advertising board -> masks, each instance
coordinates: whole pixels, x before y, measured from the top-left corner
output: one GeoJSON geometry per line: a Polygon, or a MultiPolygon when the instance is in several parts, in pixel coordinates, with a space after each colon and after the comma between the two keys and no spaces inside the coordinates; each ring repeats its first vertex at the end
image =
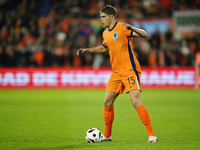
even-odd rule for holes
{"type": "MultiPolygon", "coordinates": [[[[63,69],[65,68],[55,69],[49,68],[41,69],[25,68],[27,69],[7,68],[0,68],[0,88],[102,88],[106,87],[108,81],[111,73],[111,69],[63,69]]],[[[153,68],[144,67],[146,68],[142,68],[142,72],[141,81],[142,88],[167,88],[165,87],[174,88],[193,88],[195,84],[195,67],[162,68],[157,68],[151,69],[153,68]]],[[[200,83],[200,79],[198,77],[198,84],[200,83]]]]}

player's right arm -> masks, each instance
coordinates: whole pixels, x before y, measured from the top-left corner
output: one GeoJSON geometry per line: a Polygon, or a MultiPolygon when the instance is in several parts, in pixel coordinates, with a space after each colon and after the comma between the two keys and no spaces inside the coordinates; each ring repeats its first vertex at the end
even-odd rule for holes
{"type": "Polygon", "coordinates": [[[103,53],[107,53],[108,51],[108,49],[102,45],[100,46],[99,46],[91,48],[81,48],[77,50],[77,55],[79,55],[83,53],[100,53],[98,54],[103,53]]]}

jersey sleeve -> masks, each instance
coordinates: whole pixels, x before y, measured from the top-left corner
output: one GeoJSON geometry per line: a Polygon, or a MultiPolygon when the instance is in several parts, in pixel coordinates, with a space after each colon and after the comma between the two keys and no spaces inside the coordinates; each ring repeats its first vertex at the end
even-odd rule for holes
{"type": "Polygon", "coordinates": [[[122,26],[123,33],[124,33],[126,37],[133,37],[133,36],[132,33],[133,35],[133,30],[129,30],[125,27],[122,26]]]}

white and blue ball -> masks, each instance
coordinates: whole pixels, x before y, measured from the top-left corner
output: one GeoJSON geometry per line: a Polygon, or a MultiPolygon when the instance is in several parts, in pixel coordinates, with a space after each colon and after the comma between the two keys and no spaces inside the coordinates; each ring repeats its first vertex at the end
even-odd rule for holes
{"type": "Polygon", "coordinates": [[[102,134],[100,130],[97,128],[90,128],[86,133],[86,135],[85,136],[88,143],[96,143],[101,142],[101,138],[102,134]]]}

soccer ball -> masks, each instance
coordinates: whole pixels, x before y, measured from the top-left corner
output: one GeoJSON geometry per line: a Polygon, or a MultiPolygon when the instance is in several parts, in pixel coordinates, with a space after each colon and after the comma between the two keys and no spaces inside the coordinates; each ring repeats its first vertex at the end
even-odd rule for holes
{"type": "Polygon", "coordinates": [[[94,143],[101,142],[101,137],[102,133],[101,132],[98,128],[90,128],[86,133],[85,137],[88,143],[94,143]]]}

